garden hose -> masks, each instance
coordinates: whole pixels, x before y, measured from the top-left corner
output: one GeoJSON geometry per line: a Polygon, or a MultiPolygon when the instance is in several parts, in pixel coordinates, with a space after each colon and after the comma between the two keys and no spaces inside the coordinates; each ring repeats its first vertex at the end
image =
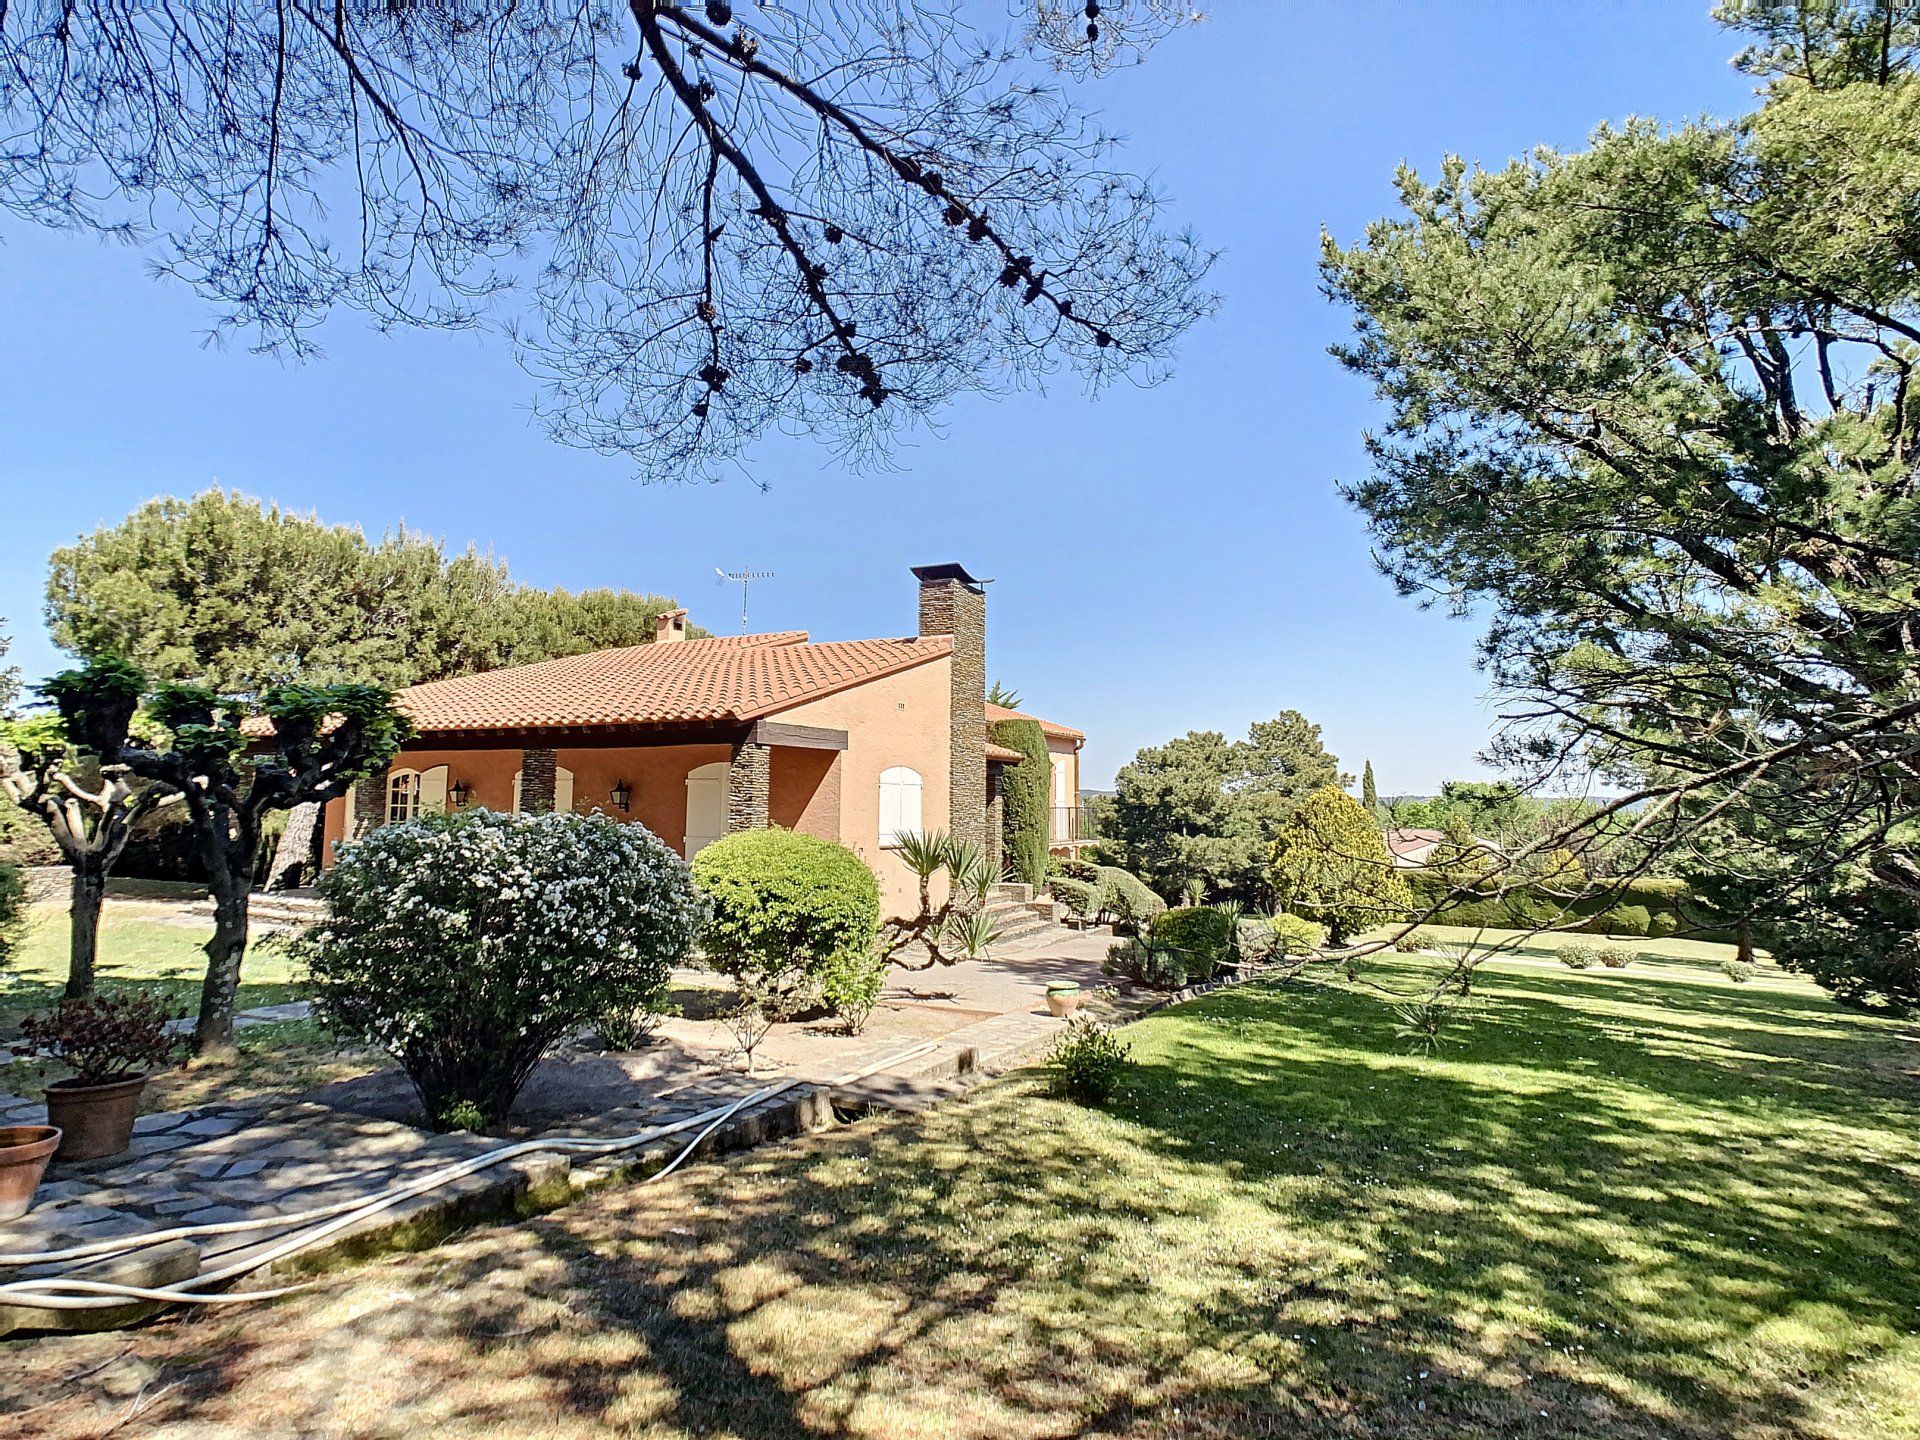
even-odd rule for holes
{"type": "MultiPolygon", "coordinates": [[[[660,1170],[638,1183],[660,1180],[682,1164],[715,1129],[742,1110],[807,1082],[791,1079],[757,1089],[725,1105],[623,1137],[601,1140],[573,1137],[540,1138],[508,1145],[358,1199],[281,1215],[198,1225],[116,1237],[40,1254],[0,1254],[0,1268],[73,1261],[90,1261],[168,1241],[302,1225],[311,1227],[245,1259],[171,1285],[149,1287],[61,1275],[42,1276],[0,1284],[0,1303],[50,1310],[110,1308],[133,1302],[232,1304],[279,1297],[310,1286],[314,1281],[260,1290],[207,1294],[204,1289],[297,1254],[343,1229],[406,1200],[519,1156],[541,1152],[608,1156],[699,1127],[698,1133],[660,1170]]],[[[827,1082],[827,1088],[848,1084],[938,1047],[931,1039],[827,1082]]]]}

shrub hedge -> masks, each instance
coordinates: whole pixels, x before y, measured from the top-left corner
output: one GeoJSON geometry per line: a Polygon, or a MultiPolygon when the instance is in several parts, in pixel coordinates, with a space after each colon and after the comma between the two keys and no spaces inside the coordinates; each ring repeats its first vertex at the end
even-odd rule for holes
{"type": "Polygon", "coordinates": [[[1095,919],[1103,909],[1103,891],[1095,884],[1056,875],[1049,882],[1049,889],[1055,900],[1061,904],[1072,918],[1085,923],[1095,919]]]}
{"type": "MultiPolygon", "coordinates": [[[[1583,933],[1659,938],[1685,931],[1692,938],[1721,940],[1730,938],[1682,880],[1653,876],[1603,888],[1601,894],[1572,898],[1525,887],[1501,896],[1454,901],[1432,917],[1433,923],[1504,928],[1523,928],[1553,922],[1564,913],[1579,917],[1579,923],[1567,928],[1583,933]]],[[[1407,873],[1417,906],[1422,910],[1447,896],[1449,886],[1444,878],[1416,870],[1407,873]]]]}
{"type": "Polygon", "coordinates": [[[693,882],[709,906],[703,948],[709,965],[738,979],[750,979],[803,1007],[816,1004],[851,1018],[867,1007],[884,976],[885,962],[878,950],[879,892],[875,874],[855,852],[835,842],[778,828],[730,833],[700,850],[692,865],[693,882]]]}
{"type": "Polygon", "coordinates": [[[0,860],[0,962],[7,960],[18,946],[24,934],[28,911],[28,898],[25,881],[19,869],[13,865],[0,860]]]}
{"type": "Polygon", "coordinates": [[[1328,931],[1326,925],[1289,913],[1273,915],[1268,922],[1274,939],[1274,953],[1283,957],[1305,955],[1321,948],[1327,943],[1328,931]]]}
{"type": "Polygon", "coordinates": [[[1166,910],[1165,902],[1142,881],[1129,872],[1115,867],[1103,866],[1097,868],[1098,881],[1104,890],[1104,907],[1118,923],[1128,928],[1138,929],[1166,910]]]}
{"type": "Polygon", "coordinates": [[[1169,910],[1155,920],[1152,927],[1151,942],[1155,948],[1164,947],[1179,951],[1185,959],[1190,983],[1203,983],[1212,978],[1220,967],[1231,960],[1235,938],[1233,921],[1221,911],[1205,907],[1184,907],[1169,910]]]}

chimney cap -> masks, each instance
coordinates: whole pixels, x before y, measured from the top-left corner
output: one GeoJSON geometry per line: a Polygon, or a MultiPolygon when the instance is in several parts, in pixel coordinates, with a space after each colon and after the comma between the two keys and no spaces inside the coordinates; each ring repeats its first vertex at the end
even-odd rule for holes
{"type": "Polygon", "coordinates": [[[947,563],[912,567],[912,573],[924,586],[950,581],[957,581],[976,594],[984,593],[985,582],[974,577],[962,566],[956,563],[947,563]]]}

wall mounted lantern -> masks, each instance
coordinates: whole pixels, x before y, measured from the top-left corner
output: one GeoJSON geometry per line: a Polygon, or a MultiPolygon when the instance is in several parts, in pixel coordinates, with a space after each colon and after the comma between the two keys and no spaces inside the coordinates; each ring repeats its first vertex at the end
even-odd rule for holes
{"type": "Polygon", "coordinates": [[[625,780],[617,780],[612,788],[610,796],[611,802],[615,807],[623,811],[629,811],[633,793],[631,784],[625,780]]]}
{"type": "Polygon", "coordinates": [[[457,810],[465,808],[473,798],[472,788],[465,780],[457,780],[449,788],[447,795],[452,807],[457,810]]]}

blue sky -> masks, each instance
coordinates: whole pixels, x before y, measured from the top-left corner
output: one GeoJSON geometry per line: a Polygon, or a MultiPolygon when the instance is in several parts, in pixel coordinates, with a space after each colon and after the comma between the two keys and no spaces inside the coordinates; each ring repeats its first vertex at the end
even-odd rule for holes
{"type": "Polygon", "coordinates": [[[1371,756],[1384,793],[1423,791],[1473,770],[1491,719],[1472,660],[1475,626],[1416,609],[1372,569],[1364,530],[1334,486],[1363,472],[1360,433],[1376,416],[1366,389],[1325,354],[1347,320],[1317,293],[1319,229],[1348,240],[1388,208],[1397,163],[1431,169],[1447,150],[1497,164],[1537,143],[1577,146],[1596,122],[1641,113],[1671,120],[1748,108],[1748,83],[1727,65],[1737,44],[1709,21],[1707,0],[1507,0],[1503,3],[1221,0],[1206,23],[1172,38],[1140,69],[1096,83],[1088,95],[1205,241],[1225,251],[1213,277],[1223,309],[1185,340],[1177,378],[1155,390],[1116,389],[1090,401],[1070,377],[1043,393],[960,403],[887,474],[845,474],[827,451],[787,439],[763,446],[753,468],[768,485],[640,487],[622,462],[555,446],[528,418],[533,387],[499,342],[475,335],[374,333],[345,311],[323,333],[326,357],[301,365],[200,345],[210,313],[190,292],[149,279],[140,252],[0,220],[0,604],[30,679],[60,663],[38,622],[47,552],[155,495],[226,485],[377,533],[397,522],[499,553],[524,582],[673,592],[709,627],[738,628],[738,589],[717,587],[715,566],[775,571],[753,594],[753,628],[808,628],[819,638],[911,632],[915,613],[909,565],[953,559],[990,578],[990,673],[1021,691],[1031,709],[1088,731],[1084,783],[1103,786],[1136,749],[1190,729],[1241,730],[1285,707],[1305,712],[1352,771],[1371,756]]]}

